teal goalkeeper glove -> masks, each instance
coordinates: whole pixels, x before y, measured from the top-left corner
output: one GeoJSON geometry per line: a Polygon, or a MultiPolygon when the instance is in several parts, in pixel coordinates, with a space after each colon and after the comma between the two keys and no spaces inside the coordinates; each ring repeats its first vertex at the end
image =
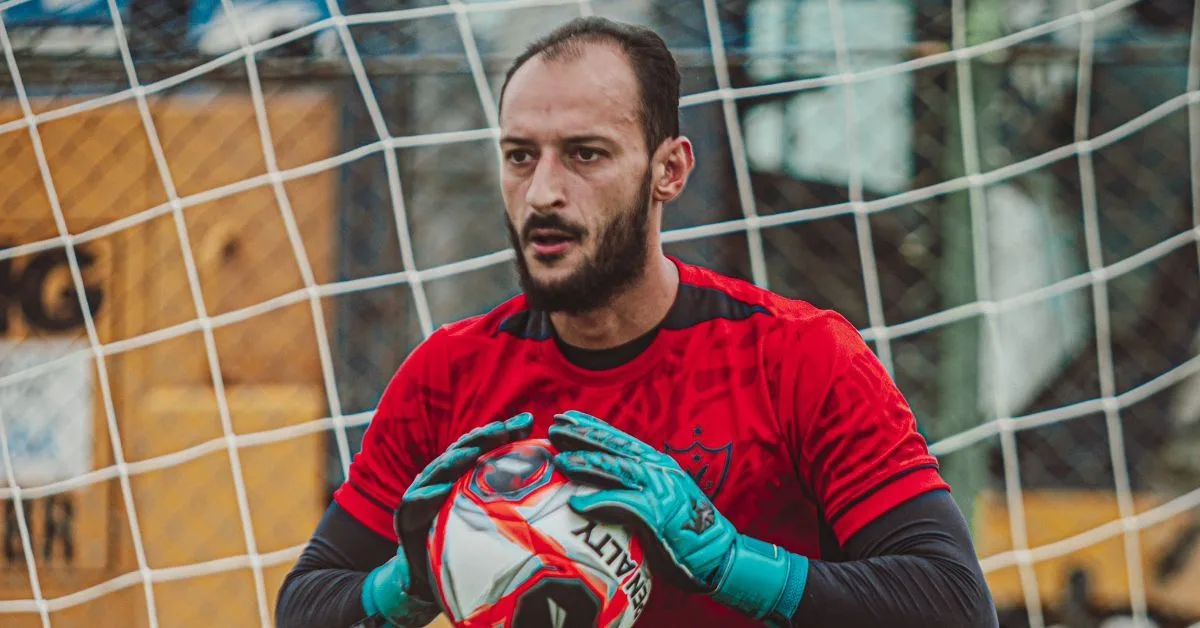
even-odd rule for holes
{"type": "Polygon", "coordinates": [[[479,458],[484,454],[507,443],[527,439],[532,432],[533,418],[530,413],[523,413],[502,422],[494,422],[475,429],[462,436],[423,469],[408,487],[395,514],[395,529],[401,545],[396,556],[370,573],[363,588],[362,601],[368,617],[379,616],[396,628],[420,627],[429,624],[441,611],[436,593],[432,589],[430,568],[426,543],[431,525],[457,480],[474,468],[479,458]]]}
{"type": "Polygon", "coordinates": [[[653,573],[666,576],[682,589],[709,594],[716,600],[772,625],[785,625],[795,611],[802,596],[808,572],[808,559],[739,533],[728,519],[721,515],[689,475],[673,459],[599,419],[575,410],[555,416],[555,424],[549,429],[549,439],[560,452],[553,463],[574,481],[602,486],[598,492],[572,497],[568,504],[579,513],[604,522],[633,525],[647,545],[653,573]]]}
{"type": "Polygon", "coordinates": [[[377,618],[384,621],[384,626],[399,628],[418,628],[431,623],[441,611],[434,602],[423,600],[410,593],[411,581],[409,566],[402,548],[399,553],[384,564],[369,573],[363,587],[361,599],[368,619],[377,618]]]}

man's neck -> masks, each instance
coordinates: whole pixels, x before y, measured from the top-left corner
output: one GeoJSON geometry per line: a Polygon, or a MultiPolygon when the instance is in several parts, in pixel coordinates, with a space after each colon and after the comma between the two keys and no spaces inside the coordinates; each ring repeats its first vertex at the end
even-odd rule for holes
{"type": "Polygon", "coordinates": [[[619,346],[644,334],[660,323],[666,316],[676,297],[679,283],[678,269],[672,261],[660,253],[656,253],[641,279],[606,306],[595,311],[577,315],[571,315],[560,312],[551,313],[550,318],[560,339],[570,345],[585,349],[604,349],[619,346]]]}

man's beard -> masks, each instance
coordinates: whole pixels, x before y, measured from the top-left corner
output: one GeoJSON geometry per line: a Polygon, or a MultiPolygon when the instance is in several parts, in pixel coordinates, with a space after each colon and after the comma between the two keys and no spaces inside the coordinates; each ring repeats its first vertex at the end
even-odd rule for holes
{"type": "Polygon", "coordinates": [[[577,236],[576,244],[581,245],[586,232],[577,226],[567,224],[555,214],[535,215],[528,220],[522,230],[524,237],[519,234],[511,220],[507,221],[510,242],[515,250],[519,284],[531,309],[547,312],[578,314],[594,311],[607,305],[619,294],[644,276],[647,257],[651,185],[648,167],[635,200],[620,212],[598,232],[595,255],[586,256],[580,265],[565,278],[552,282],[540,282],[532,276],[524,252],[524,245],[532,228],[556,228],[577,236]]]}

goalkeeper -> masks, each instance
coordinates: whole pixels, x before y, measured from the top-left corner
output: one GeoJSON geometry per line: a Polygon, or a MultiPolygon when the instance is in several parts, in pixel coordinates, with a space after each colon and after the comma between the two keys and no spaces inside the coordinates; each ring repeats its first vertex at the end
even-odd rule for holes
{"type": "Polygon", "coordinates": [[[586,516],[634,525],[647,545],[656,581],[640,626],[996,627],[997,617],[966,527],[905,400],[854,327],[836,313],[783,297],[664,255],[660,231],[665,205],[682,193],[694,164],[692,144],[679,133],[679,71],[663,42],[653,31],[596,18],[580,18],[545,36],[514,61],[500,97],[501,185],[522,294],[483,315],[440,328],[407,358],[387,387],[350,472],[278,595],[277,620],[281,628],[427,625],[438,613],[423,540],[451,485],[485,452],[511,440],[548,436],[562,452],[554,463],[572,478],[606,487],[570,504],[586,516]]]}

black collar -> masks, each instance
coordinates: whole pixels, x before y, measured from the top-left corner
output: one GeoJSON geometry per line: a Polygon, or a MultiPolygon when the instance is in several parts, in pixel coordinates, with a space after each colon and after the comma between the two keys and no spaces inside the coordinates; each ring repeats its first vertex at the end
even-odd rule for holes
{"type": "Polygon", "coordinates": [[[571,363],[581,368],[594,371],[612,369],[630,362],[648,348],[655,338],[661,326],[657,326],[638,337],[615,347],[603,349],[587,349],[574,346],[564,342],[555,331],[553,337],[558,348],[566,359],[571,363]]]}

